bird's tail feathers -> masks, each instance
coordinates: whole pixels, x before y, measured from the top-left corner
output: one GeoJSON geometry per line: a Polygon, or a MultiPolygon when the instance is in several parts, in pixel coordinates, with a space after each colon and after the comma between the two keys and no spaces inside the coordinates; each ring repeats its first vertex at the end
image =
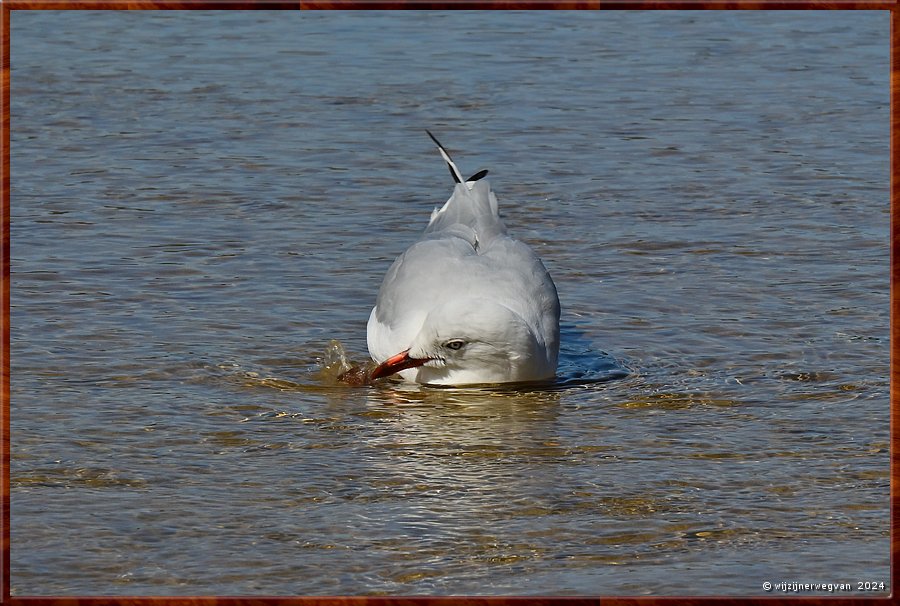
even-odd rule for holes
{"type": "Polygon", "coordinates": [[[432,133],[426,129],[427,134],[435,143],[448,166],[456,184],[452,195],[442,207],[433,210],[426,233],[443,230],[455,225],[464,225],[486,233],[502,232],[504,228],[499,220],[497,201],[487,181],[478,182],[488,174],[488,170],[481,170],[465,180],[446,150],[432,133]]]}
{"type": "Polygon", "coordinates": [[[490,188],[490,184],[487,180],[474,184],[471,191],[461,184],[457,184],[451,196],[444,205],[433,210],[426,233],[443,230],[453,225],[460,224],[475,228],[480,231],[498,232],[503,231],[502,224],[499,219],[497,200],[490,188]],[[490,225],[495,227],[486,229],[490,225]]]}

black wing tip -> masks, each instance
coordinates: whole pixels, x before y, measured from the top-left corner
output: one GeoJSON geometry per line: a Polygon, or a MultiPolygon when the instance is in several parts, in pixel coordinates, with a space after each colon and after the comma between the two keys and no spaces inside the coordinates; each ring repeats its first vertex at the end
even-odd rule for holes
{"type": "MultiPolygon", "coordinates": [[[[433,134],[429,129],[425,129],[425,131],[431,139],[446,156],[449,157],[449,154],[444,147],[439,141],[433,134]]],[[[448,163],[448,169],[455,183],[461,183],[460,178],[455,172],[453,167],[448,163]]]]}
{"type": "Polygon", "coordinates": [[[467,182],[474,182],[479,180],[483,178],[487,175],[489,171],[487,169],[483,169],[473,175],[467,179],[467,182]]]}

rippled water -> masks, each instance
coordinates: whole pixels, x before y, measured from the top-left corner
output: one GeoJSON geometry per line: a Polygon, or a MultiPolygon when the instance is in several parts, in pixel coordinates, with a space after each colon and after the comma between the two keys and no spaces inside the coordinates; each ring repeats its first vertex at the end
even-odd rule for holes
{"type": "Polygon", "coordinates": [[[762,583],[888,583],[888,58],[888,12],[316,13],[15,11],[12,16],[12,592],[28,594],[765,594],[762,583]],[[334,381],[335,340],[354,363],[366,362],[365,324],[382,277],[393,258],[415,239],[452,184],[424,129],[434,129],[466,172],[488,167],[509,230],[535,248],[556,280],[563,308],[563,356],[557,383],[539,388],[429,389],[389,383],[353,389],[334,381]]]}

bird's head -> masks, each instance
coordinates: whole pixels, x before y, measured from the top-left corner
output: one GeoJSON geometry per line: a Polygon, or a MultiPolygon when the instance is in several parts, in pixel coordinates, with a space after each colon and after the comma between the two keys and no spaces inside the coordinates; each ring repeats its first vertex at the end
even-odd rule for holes
{"type": "Polygon", "coordinates": [[[525,320],[506,306],[489,300],[477,298],[461,298],[446,301],[431,310],[409,348],[384,361],[371,373],[373,379],[410,369],[417,369],[416,374],[407,377],[421,383],[455,385],[500,383],[533,380],[539,368],[545,366],[546,355],[525,320]]]}

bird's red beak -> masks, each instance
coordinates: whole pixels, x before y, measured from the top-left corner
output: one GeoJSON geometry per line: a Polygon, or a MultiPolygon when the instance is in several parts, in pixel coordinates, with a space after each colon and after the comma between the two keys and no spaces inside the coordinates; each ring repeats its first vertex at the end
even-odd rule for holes
{"type": "Polygon", "coordinates": [[[421,366],[428,362],[431,358],[424,358],[418,359],[409,357],[409,349],[387,359],[373,370],[370,376],[371,379],[376,379],[391,375],[400,371],[407,369],[421,366]]]}

